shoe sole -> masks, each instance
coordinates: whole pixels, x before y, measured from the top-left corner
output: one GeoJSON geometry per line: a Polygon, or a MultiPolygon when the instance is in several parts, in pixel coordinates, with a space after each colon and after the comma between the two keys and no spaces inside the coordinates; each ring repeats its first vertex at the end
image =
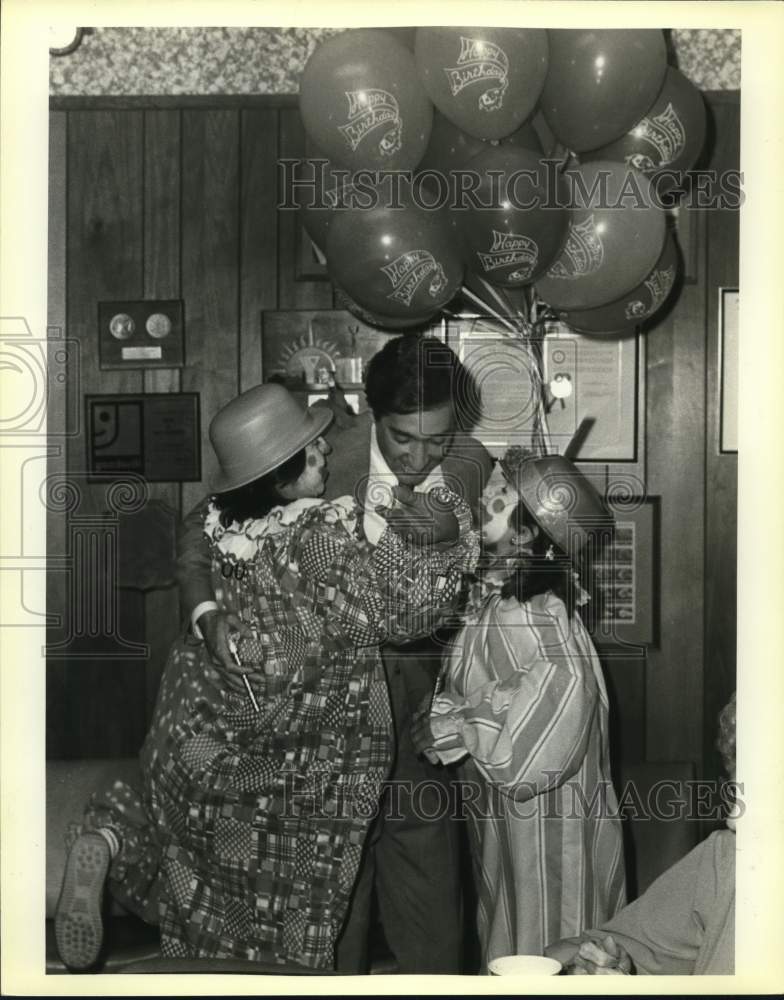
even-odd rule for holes
{"type": "Polygon", "coordinates": [[[111,853],[107,843],[100,834],[88,833],[80,836],[74,844],[67,859],[62,887],[55,914],[55,935],[58,952],[67,968],[80,969],[90,968],[97,961],[103,941],[102,907],[104,884],[111,860],[111,853]]]}

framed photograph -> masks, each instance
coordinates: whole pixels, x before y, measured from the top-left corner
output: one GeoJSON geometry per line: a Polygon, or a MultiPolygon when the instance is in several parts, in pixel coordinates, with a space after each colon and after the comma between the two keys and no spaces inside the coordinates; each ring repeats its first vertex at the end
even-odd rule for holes
{"type": "Polygon", "coordinates": [[[597,644],[615,646],[650,646],[658,643],[657,568],[659,564],[658,552],[659,536],[659,497],[654,497],[627,498],[615,508],[615,528],[611,539],[591,561],[591,589],[593,597],[589,607],[589,628],[597,644]]]}
{"type": "Polygon", "coordinates": [[[88,478],[135,473],[152,482],[197,482],[201,480],[200,398],[198,393],[154,393],[148,394],[87,395],[85,399],[88,478]]]}
{"type": "Polygon", "coordinates": [[[738,447],[737,430],[738,412],[739,304],[739,292],[737,288],[719,288],[719,330],[720,414],[720,453],[737,453],[738,447]]]}

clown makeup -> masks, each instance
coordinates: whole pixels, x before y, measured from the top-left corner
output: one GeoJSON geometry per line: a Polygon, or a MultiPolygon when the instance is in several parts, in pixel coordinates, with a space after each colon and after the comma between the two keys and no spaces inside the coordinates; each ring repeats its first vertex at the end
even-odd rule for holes
{"type": "Polygon", "coordinates": [[[500,553],[510,547],[514,530],[510,523],[512,514],[520,500],[519,494],[507,481],[502,472],[500,467],[497,463],[481,497],[482,515],[482,538],[485,548],[500,553]]]}
{"type": "Polygon", "coordinates": [[[500,557],[517,555],[534,537],[533,532],[526,528],[520,533],[512,524],[513,515],[521,499],[520,494],[506,479],[501,468],[497,463],[481,497],[482,515],[482,540],[485,551],[489,554],[500,557]]]}
{"type": "Polygon", "coordinates": [[[332,448],[320,437],[306,446],[306,462],[304,471],[297,480],[292,483],[282,486],[279,491],[284,498],[290,500],[306,497],[317,497],[323,495],[328,474],[326,460],[326,456],[332,448]]]}

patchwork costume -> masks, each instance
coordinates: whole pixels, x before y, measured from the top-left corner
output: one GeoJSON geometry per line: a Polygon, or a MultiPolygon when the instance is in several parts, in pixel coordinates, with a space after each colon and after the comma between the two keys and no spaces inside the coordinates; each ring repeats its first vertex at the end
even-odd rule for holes
{"type": "Polygon", "coordinates": [[[152,724],[141,754],[145,791],[141,812],[129,810],[129,790],[118,788],[91,803],[90,825],[115,826],[124,844],[109,873],[112,890],[138,910],[159,906],[163,956],[240,958],[330,968],[357,874],[366,832],[374,817],[393,758],[389,699],[378,646],[389,639],[401,641],[428,634],[457,597],[462,573],[474,565],[478,545],[468,508],[447,491],[461,527],[459,543],[445,551],[411,548],[389,529],[373,547],[362,536],[360,510],[348,497],[332,502],[299,500],[260,519],[223,530],[216,509],[208,507],[204,528],[210,543],[213,588],[221,608],[236,612],[255,634],[238,642],[238,660],[255,668],[250,680],[259,712],[246,692],[226,690],[203,644],[187,637],[175,642],[165,669],[152,724]],[[138,856],[158,854],[161,865],[155,885],[153,864],[133,865],[125,855],[127,845],[138,856]],[[130,813],[155,821],[128,831],[130,813]]]}

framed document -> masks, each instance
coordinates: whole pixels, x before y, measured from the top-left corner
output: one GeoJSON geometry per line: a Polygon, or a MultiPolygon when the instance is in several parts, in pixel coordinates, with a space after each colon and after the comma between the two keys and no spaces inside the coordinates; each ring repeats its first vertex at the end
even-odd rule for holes
{"type": "Polygon", "coordinates": [[[736,453],[738,449],[737,430],[738,411],[739,305],[739,289],[719,288],[719,360],[720,382],[720,453],[736,453]]]}
{"type": "Polygon", "coordinates": [[[549,323],[544,342],[544,380],[559,396],[553,400],[548,413],[548,426],[554,449],[561,453],[565,451],[584,421],[590,421],[590,430],[572,458],[580,463],[634,463],[638,461],[638,375],[639,337],[590,337],[576,333],[562,323],[549,323]]]}
{"type": "Polygon", "coordinates": [[[85,400],[86,410],[88,476],[104,478],[108,474],[136,473],[151,482],[196,482],[201,480],[201,448],[199,394],[195,393],[152,394],[88,395],[85,400]]]}
{"type": "Polygon", "coordinates": [[[474,401],[455,399],[459,424],[472,427],[474,434],[494,457],[500,457],[510,444],[532,448],[538,399],[535,359],[523,340],[514,337],[492,321],[471,315],[458,317],[447,322],[447,342],[472,375],[479,397],[480,413],[475,412],[474,401]]]}

